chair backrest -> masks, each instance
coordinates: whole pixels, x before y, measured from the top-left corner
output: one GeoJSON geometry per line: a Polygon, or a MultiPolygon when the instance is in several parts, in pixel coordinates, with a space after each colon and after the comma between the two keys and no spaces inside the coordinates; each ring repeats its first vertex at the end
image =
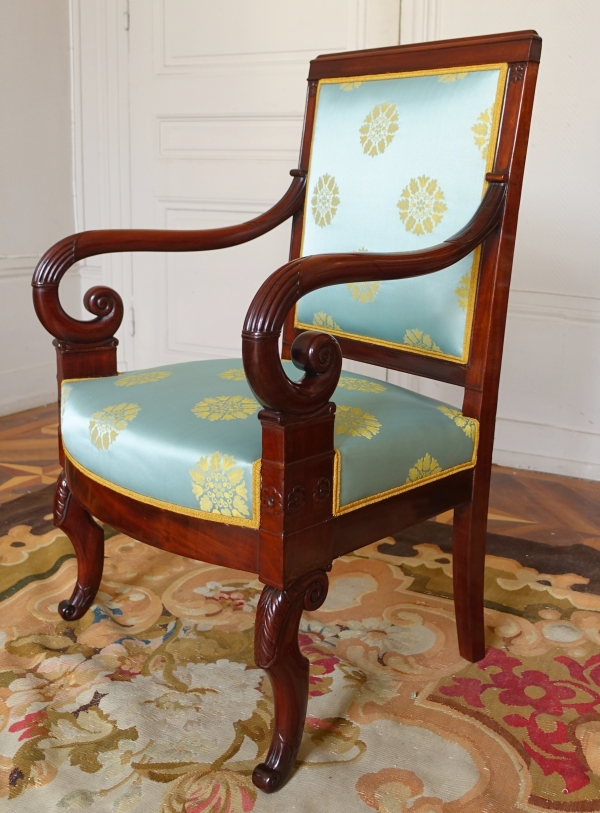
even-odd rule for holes
{"type": "MultiPolygon", "coordinates": [[[[513,160],[520,147],[524,156],[531,107],[522,104],[527,75],[531,85],[539,57],[539,39],[534,31],[319,57],[311,63],[306,124],[301,166],[308,170],[305,208],[293,231],[292,257],[323,253],[415,251],[441,243],[464,227],[477,209],[487,185],[485,175],[491,171],[507,174],[513,191],[511,206],[517,208],[524,160],[513,160]],[[520,123],[520,146],[516,139],[520,123]]],[[[322,328],[339,338],[344,355],[460,383],[472,359],[477,293],[486,260],[485,247],[446,269],[414,279],[337,285],[318,290],[301,299],[285,333],[288,343],[300,330],[322,328]]],[[[504,277],[510,276],[512,242],[504,243],[510,262],[502,264],[504,277]]],[[[487,250],[488,272],[498,264],[498,239],[493,257],[487,250]]]]}

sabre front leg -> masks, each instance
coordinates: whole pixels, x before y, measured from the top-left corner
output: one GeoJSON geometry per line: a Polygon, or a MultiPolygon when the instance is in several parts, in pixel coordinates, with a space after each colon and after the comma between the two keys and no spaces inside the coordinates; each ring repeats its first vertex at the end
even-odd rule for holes
{"type": "Polygon", "coordinates": [[[291,775],[302,738],[307,708],[309,681],[309,661],[299,652],[298,633],[302,610],[316,610],[324,602],[328,588],[328,578],[324,571],[313,571],[297,580],[285,591],[265,585],[258,606],[255,633],[255,664],[266,670],[272,685],[275,705],[273,734],[266,760],[254,769],[252,780],[257,787],[265,792],[270,793],[281,787],[291,775]]]}
{"type": "Polygon", "coordinates": [[[54,505],[54,524],[66,533],[75,550],[77,561],[77,580],[70,599],[61,601],[58,608],[62,618],[67,621],[77,620],[82,617],[94,601],[102,577],[104,557],[104,531],[94,520],[91,515],[75,498],[69,489],[64,471],[62,471],[57,482],[54,505]]]}

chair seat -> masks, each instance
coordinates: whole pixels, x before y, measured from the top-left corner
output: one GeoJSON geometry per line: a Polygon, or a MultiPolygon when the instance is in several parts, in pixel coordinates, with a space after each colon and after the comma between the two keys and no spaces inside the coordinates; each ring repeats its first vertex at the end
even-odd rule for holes
{"type": "MultiPolygon", "coordinates": [[[[186,362],[112,377],[63,381],[61,426],[64,449],[70,461],[92,479],[141,501],[204,519],[258,528],[260,505],[261,424],[256,417],[260,407],[247,384],[240,359],[186,362]]],[[[335,424],[336,474],[333,501],[334,514],[340,514],[475,465],[479,424],[448,405],[403,388],[362,375],[343,373],[332,400],[337,404],[335,424]]],[[[297,380],[302,374],[289,362],[282,362],[289,377],[297,380]]]]}

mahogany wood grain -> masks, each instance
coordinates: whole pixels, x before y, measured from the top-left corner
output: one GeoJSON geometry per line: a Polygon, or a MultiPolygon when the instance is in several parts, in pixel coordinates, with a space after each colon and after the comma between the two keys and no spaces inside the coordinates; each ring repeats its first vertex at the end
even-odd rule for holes
{"type": "Polygon", "coordinates": [[[54,524],[65,532],[75,548],[78,567],[77,579],[71,598],[60,602],[58,609],[62,618],[68,622],[81,618],[93,603],[100,584],[103,570],[104,550],[104,532],[89,513],[76,499],[70,491],[63,471],[57,480],[54,505],[54,524]]]}
{"type": "Polygon", "coordinates": [[[69,317],[60,306],[58,288],[65,271],[79,259],[107,252],[204,250],[235,245],[263,234],[293,216],[290,261],[268,278],[251,303],[243,329],[243,360],[249,384],[264,408],[259,414],[263,440],[259,529],[203,520],[142,502],[96,482],[67,461],[57,494],[56,522],[68,532],[76,550],[79,577],[71,600],[61,605],[64,617],[79,617],[92,602],[102,574],[101,539],[91,514],[138,540],[185,556],[256,573],[266,586],[260,600],[255,633],[256,663],[267,670],[275,693],[275,718],[273,736],[266,762],[254,769],[253,782],[268,793],[283,785],[293,769],[306,709],[309,667],[298,649],[297,634],[302,608],[316,609],[325,597],[328,571],[333,559],[454,507],[454,584],[459,648],[465,658],[475,661],[484,655],[483,596],[486,519],[501,360],[520,197],[541,41],[533,30],[513,33],[321,56],[311,62],[300,163],[288,192],[269,212],[245,224],[200,232],[128,231],[89,232],[67,238],[49,250],[38,264],[33,281],[35,308],[42,323],[57,340],[58,380],[116,374],[116,330],[122,318],[122,302],[117,292],[102,287],[89,290],[84,305],[95,318],[86,323],[69,317]],[[318,81],[322,78],[374,75],[497,63],[509,63],[494,165],[482,203],[470,223],[443,244],[422,251],[385,254],[342,254],[300,258],[307,169],[309,165],[318,81]],[[474,469],[459,472],[338,516],[333,515],[334,404],[329,401],[339,380],[342,356],[465,386],[463,413],[480,422],[478,457],[474,469]],[[358,340],[294,329],[293,310],[300,297],[323,286],[360,281],[409,278],[438,271],[467,255],[479,244],[482,248],[468,361],[456,363],[358,340]],[[283,328],[283,354],[305,373],[300,382],[289,381],[280,363],[279,342],[283,328]]]}
{"type": "Polygon", "coordinates": [[[259,601],[255,630],[255,663],[267,672],[273,688],[275,710],[274,721],[274,733],[265,762],[255,766],[252,778],[255,785],[268,794],[276,790],[290,777],[302,738],[307,707],[309,684],[309,663],[299,650],[298,631],[302,610],[314,611],[324,603],[328,589],[328,579],[325,572],[317,571],[306,574],[283,592],[266,585],[259,601]]]}
{"type": "Polygon", "coordinates": [[[69,488],[78,500],[96,517],[121,532],[155,547],[188,557],[219,565],[245,570],[252,573],[258,573],[258,530],[208,521],[160,508],[119,493],[87,477],[67,459],[65,469],[69,488]]]}
{"type": "Polygon", "coordinates": [[[375,502],[339,516],[335,520],[335,540],[334,544],[335,558],[343,555],[449,510],[457,506],[471,502],[473,481],[473,468],[450,475],[439,481],[430,482],[381,501],[375,502]]]}
{"type": "Polygon", "coordinates": [[[502,34],[446,40],[409,45],[325,55],[320,56],[311,62],[308,81],[329,78],[403,72],[504,62],[539,62],[541,53],[541,39],[534,30],[526,30],[502,34]]]}

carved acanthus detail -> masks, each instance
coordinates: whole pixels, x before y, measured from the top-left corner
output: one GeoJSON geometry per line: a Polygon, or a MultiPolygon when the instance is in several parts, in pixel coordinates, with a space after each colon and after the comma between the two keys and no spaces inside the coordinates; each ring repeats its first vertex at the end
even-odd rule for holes
{"type": "Polygon", "coordinates": [[[55,492],[54,511],[54,522],[56,526],[60,527],[65,519],[71,495],[67,482],[64,469],[59,476],[57,483],[55,492]]]}
{"type": "Polygon", "coordinates": [[[283,591],[268,585],[264,587],[257,609],[255,645],[255,661],[257,666],[267,669],[271,666],[276,656],[281,636],[290,619],[290,614],[297,604],[303,601],[303,608],[309,611],[318,609],[325,600],[328,589],[328,577],[323,571],[313,571],[293,583],[288,589],[283,591]]]}

